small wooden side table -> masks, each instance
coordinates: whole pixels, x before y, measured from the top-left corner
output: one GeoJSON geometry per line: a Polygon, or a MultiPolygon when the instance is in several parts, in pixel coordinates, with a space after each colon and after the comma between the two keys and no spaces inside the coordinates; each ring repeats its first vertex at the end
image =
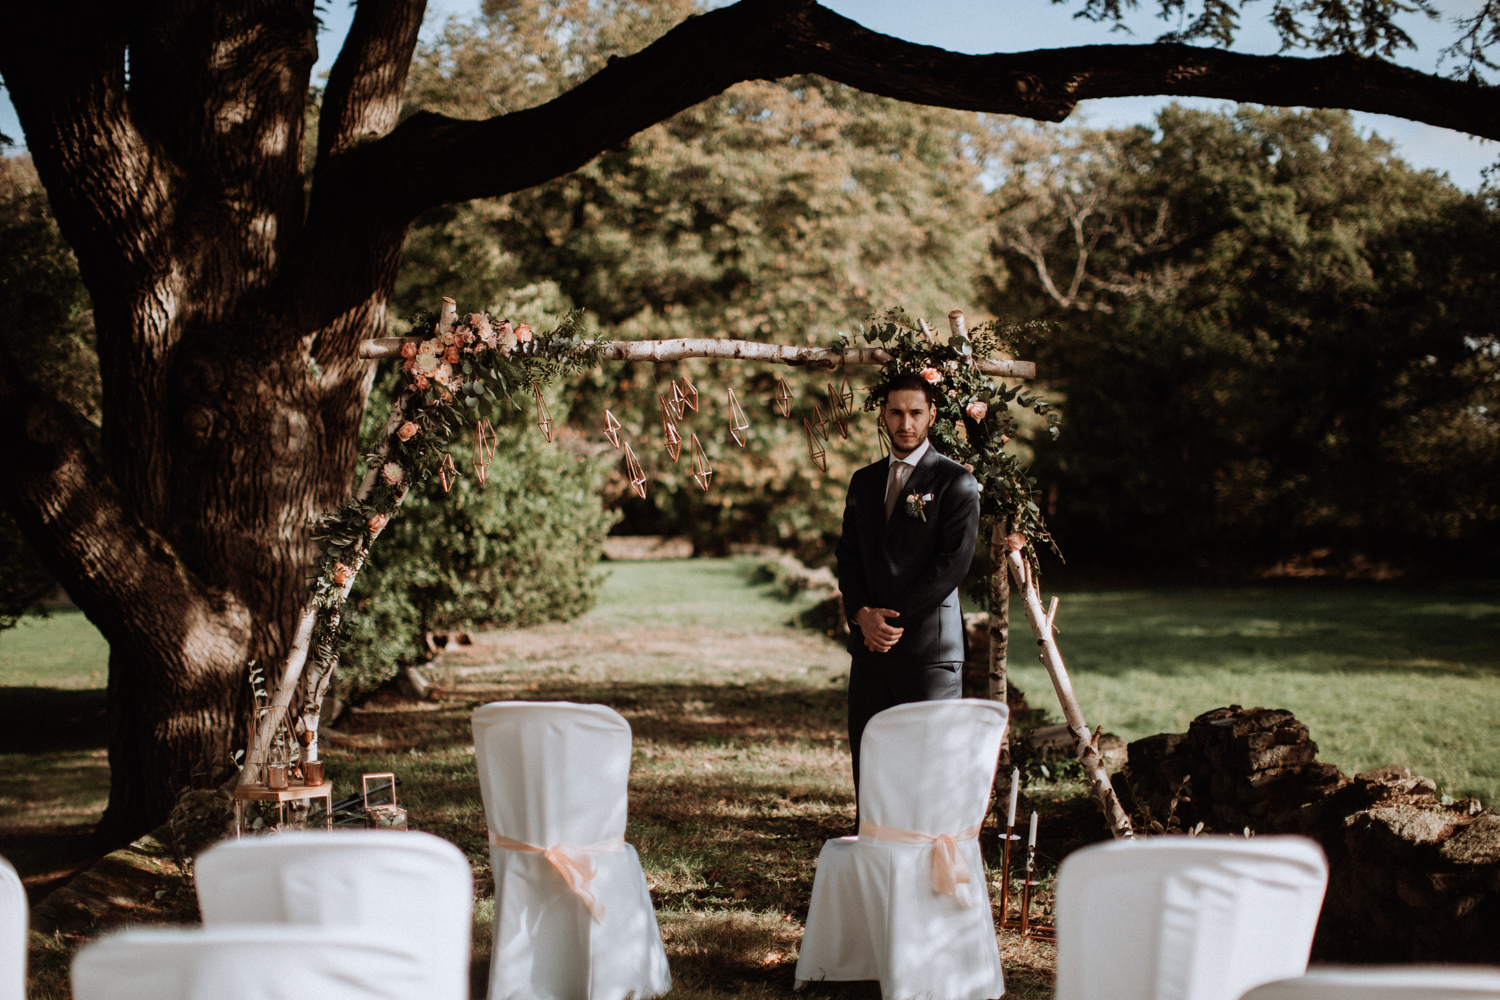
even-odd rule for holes
{"type": "Polygon", "coordinates": [[[234,804],[236,827],[236,838],[240,838],[247,801],[278,803],[278,823],[285,823],[285,803],[292,801],[301,801],[319,798],[325,799],[326,829],[332,830],[332,780],[313,786],[292,783],[285,789],[272,789],[263,784],[247,784],[236,787],[234,794],[234,804]]]}

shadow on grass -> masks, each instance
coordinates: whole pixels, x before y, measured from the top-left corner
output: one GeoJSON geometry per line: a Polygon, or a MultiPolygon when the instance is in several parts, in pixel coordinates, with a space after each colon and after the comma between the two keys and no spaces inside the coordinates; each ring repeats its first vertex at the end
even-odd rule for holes
{"type": "Polygon", "coordinates": [[[0,687],[0,754],[31,754],[65,751],[104,749],[107,741],[106,712],[106,692],[101,689],[68,690],[36,687],[0,687]]]}

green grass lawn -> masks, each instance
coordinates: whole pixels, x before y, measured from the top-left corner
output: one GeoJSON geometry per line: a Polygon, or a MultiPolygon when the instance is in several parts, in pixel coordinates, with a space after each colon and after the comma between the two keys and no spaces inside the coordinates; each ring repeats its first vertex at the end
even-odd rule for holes
{"type": "Polygon", "coordinates": [[[104,687],[107,679],[109,645],[81,612],[71,608],[54,611],[47,617],[24,617],[15,628],[0,632],[0,688],[36,686],[74,690],[104,687]]]}
{"type": "MultiPolygon", "coordinates": [[[[1493,747],[1500,730],[1500,584],[1428,587],[1297,582],[1278,586],[1104,591],[1061,594],[1057,637],[1088,721],[1131,740],[1162,731],[1184,731],[1191,717],[1211,708],[1231,704],[1287,708],[1309,726],[1323,759],[1350,773],[1396,762],[1434,779],[1450,796],[1476,795],[1487,804],[1500,802],[1500,756],[1493,747]]],[[[1034,705],[1053,705],[1046,673],[1032,657],[1017,655],[1010,672],[1034,705]]],[[[1025,650],[1029,633],[1018,601],[1012,608],[1014,650],[1025,650]]]]}

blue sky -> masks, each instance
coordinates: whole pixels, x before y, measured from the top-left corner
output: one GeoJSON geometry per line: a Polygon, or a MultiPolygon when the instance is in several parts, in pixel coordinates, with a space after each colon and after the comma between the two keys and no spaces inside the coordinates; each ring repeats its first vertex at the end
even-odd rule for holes
{"type": "MultiPolygon", "coordinates": [[[[1135,36],[1112,33],[1108,28],[1072,18],[1078,3],[1056,4],[1041,0],[824,0],[825,5],[872,29],[912,41],[970,53],[1017,51],[1056,46],[1148,40],[1169,27],[1151,16],[1138,16],[1131,22],[1135,36]]],[[[1400,155],[1415,165],[1446,172],[1456,184],[1470,191],[1479,187],[1481,169],[1500,160],[1500,146],[1453,131],[1383,115],[1355,113],[1358,126],[1394,142],[1400,155]]],[[[1480,0],[1438,1],[1444,18],[1438,23],[1421,16],[1408,16],[1402,25],[1420,46],[1415,53],[1404,53],[1399,60],[1417,69],[1432,71],[1437,67],[1438,52],[1453,36],[1450,20],[1477,7],[1480,0]]],[[[1166,100],[1154,98],[1120,98],[1086,102],[1076,114],[1091,125],[1103,127],[1148,122],[1166,100]]],[[[320,56],[315,73],[327,72],[349,27],[353,6],[350,0],[329,0],[321,14],[325,26],[319,36],[320,56]]],[[[1235,50],[1266,53],[1278,51],[1277,38],[1260,17],[1269,5],[1251,5],[1235,50]]],[[[471,17],[478,13],[479,0],[429,0],[427,34],[447,16],[471,17]]],[[[9,100],[0,91],[0,131],[18,140],[23,137],[9,100]]],[[[1189,99],[1180,102],[1204,108],[1224,107],[1224,102],[1189,99]]]]}

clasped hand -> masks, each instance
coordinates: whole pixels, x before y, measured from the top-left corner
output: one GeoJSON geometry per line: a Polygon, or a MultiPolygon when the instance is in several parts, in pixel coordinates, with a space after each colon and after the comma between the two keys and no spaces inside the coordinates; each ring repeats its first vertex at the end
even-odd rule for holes
{"type": "Polygon", "coordinates": [[[899,617],[898,613],[890,609],[863,607],[856,613],[855,620],[861,630],[866,648],[874,652],[887,652],[896,644],[904,633],[904,629],[887,624],[886,618],[899,617]]]}

